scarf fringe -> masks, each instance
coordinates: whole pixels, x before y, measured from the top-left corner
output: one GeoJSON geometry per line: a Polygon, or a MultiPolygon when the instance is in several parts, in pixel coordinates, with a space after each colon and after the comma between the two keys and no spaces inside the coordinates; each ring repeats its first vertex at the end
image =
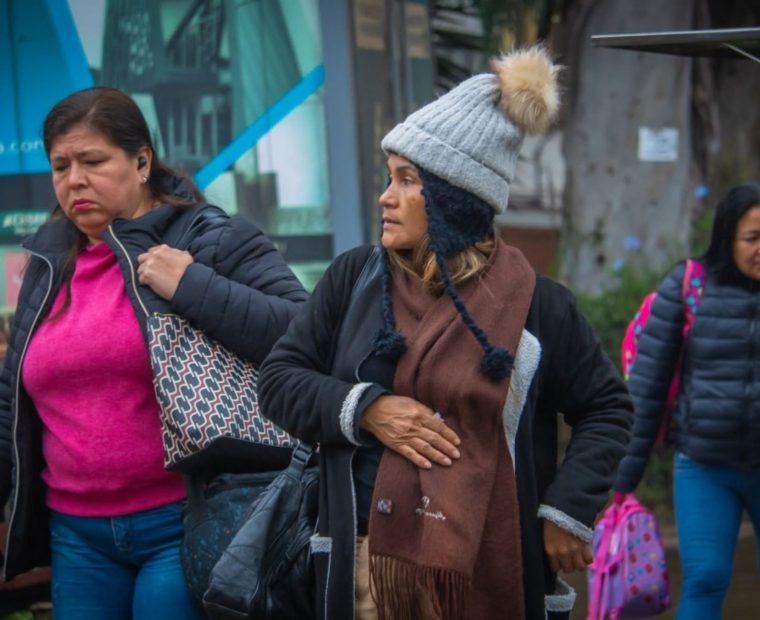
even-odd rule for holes
{"type": "Polygon", "coordinates": [[[370,555],[370,592],[377,607],[379,620],[462,620],[466,595],[471,585],[470,580],[460,573],[447,569],[417,565],[400,559],[377,555],[370,555]]]}

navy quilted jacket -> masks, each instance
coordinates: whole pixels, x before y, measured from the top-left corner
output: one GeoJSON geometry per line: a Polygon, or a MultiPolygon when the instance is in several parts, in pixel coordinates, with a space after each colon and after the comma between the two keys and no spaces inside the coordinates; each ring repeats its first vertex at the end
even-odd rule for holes
{"type": "MultiPolygon", "coordinates": [[[[188,230],[187,213],[180,208],[164,205],[135,220],[116,220],[104,237],[119,259],[128,292],[138,319],[156,312],[173,312],[185,317],[212,337],[240,355],[256,362],[262,362],[308,295],[268,238],[251,221],[238,217],[228,217],[221,212],[195,226],[183,245],[193,256],[194,262],[188,267],[171,302],[167,302],[136,281],[136,256],[161,242],[178,239],[188,230]]],[[[41,424],[35,409],[20,380],[23,355],[29,340],[59,289],[60,267],[73,226],[66,218],[48,222],[23,245],[32,254],[25,275],[14,319],[4,367],[0,376],[0,507],[11,496],[8,538],[2,577],[9,579],[22,572],[49,563],[47,511],[45,504],[45,488],[40,476],[43,465],[41,446],[41,424]]]]}
{"type": "MultiPolygon", "coordinates": [[[[760,467],[760,283],[745,279],[734,284],[720,284],[710,273],[684,353],[681,390],[675,417],[674,442],[676,449],[698,462],[715,466],[748,469],[760,467]]],[[[633,491],[642,477],[658,427],[672,373],[681,347],[681,331],[684,319],[681,285],[685,267],[682,262],[666,276],[659,289],[639,344],[636,360],[630,376],[629,387],[636,413],[632,441],[618,471],[616,489],[623,492],[633,491]]]]}

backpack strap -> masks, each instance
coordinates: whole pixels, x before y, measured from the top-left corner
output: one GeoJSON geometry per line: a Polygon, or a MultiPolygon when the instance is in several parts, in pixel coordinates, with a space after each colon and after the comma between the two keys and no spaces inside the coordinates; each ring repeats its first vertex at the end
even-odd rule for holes
{"type": "Polygon", "coordinates": [[[646,508],[641,505],[633,493],[616,495],[613,501],[605,511],[597,527],[603,524],[601,536],[597,545],[595,540],[594,558],[589,570],[594,572],[589,594],[587,620],[606,620],[608,617],[613,620],[621,616],[621,607],[612,607],[614,585],[613,580],[622,578],[620,572],[626,550],[623,546],[626,524],[632,515],[639,512],[647,512],[646,508]]]}
{"type": "Polygon", "coordinates": [[[616,503],[612,503],[606,510],[598,527],[603,524],[601,538],[595,550],[593,561],[590,568],[593,572],[593,582],[589,596],[587,620],[604,620],[610,612],[609,603],[610,576],[613,569],[617,564],[617,558],[612,556],[610,548],[613,537],[619,527],[622,507],[616,503]]]}
{"type": "Polygon", "coordinates": [[[704,264],[700,261],[688,258],[686,261],[682,285],[682,297],[685,313],[685,322],[683,330],[684,339],[689,333],[693,325],[695,316],[703,294],[707,273],[704,264]]]}

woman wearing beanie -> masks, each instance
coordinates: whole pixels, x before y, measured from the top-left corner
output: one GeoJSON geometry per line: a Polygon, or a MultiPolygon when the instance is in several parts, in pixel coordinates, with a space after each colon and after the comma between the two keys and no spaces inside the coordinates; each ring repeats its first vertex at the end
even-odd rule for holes
{"type": "Polygon", "coordinates": [[[589,563],[593,521],[603,505],[629,437],[632,413],[626,390],[567,290],[534,272],[520,252],[503,244],[494,234],[494,215],[504,211],[523,133],[545,130],[557,110],[556,69],[540,47],[503,56],[493,63],[494,73],[477,75],[412,115],[386,135],[381,145],[388,157],[389,185],[380,198],[383,220],[381,248],[361,247],[343,254],[330,266],[303,314],[296,318],[262,366],[258,393],[265,414],[300,439],[320,445],[321,481],[319,532],[311,541],[317,576],[318,616],[334,620],[356,618],[415,619],[568,618],[575,596],[555,572],[583,569],[589,563]],[[574,429],[562,466],[556,466],[558,411],[574,429]]]}

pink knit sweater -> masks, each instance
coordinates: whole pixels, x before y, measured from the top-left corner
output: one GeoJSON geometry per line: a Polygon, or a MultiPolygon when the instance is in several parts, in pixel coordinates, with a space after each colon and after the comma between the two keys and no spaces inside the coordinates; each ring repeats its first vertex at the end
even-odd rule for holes
{"type": "MultiPolygon", "coordinates": [[[[47,503],[50,508],[63,513],[80,516],[115,516],[153,508],[181,499],[185,493],[181,476],[164,470],[158,406],[154,395],[147,347],[126,291],[125,282],[114,254],[104,242],[83,249],[78,258],[71,286],[71,305],[59,318],[42,322],[32,338],[23,361],[22,381],[43,422],[43,450],[46,466],[41,474],[48,487],[47,503]]],[[[65,301],[65,291],[62,287],[48,316],[52,317],[65,301]]]]}

